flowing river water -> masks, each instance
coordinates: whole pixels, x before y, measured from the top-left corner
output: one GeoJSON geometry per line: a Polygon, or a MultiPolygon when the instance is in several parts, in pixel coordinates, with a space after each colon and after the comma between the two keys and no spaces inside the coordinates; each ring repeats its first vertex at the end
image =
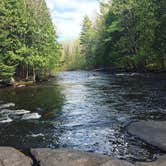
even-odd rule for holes
{"type": "Polygon", "coordinates": [[[149,161],[153,160],[161,153],[159,150],[128,134],[125,126],[134,121],[151,119],[158,120],[166,120],[166,76],[163,74],[139,74],[135,73],[127,74],[128,73],[113,74],[104,72],[82,71],[75,71],[73,72],[64,72],[60,73],[57,79],[53,79],[48,82],[29,87],[0,89],[0,146],[13,146],[21,149],[45,147],[56,148],[70,148],[110,155],[114,157],[130,160],[149,161]]]}

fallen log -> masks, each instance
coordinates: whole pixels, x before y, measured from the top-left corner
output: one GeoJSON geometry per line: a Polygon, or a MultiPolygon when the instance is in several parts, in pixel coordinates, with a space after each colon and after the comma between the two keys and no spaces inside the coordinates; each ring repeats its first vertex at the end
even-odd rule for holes
{"type": "Polygon", "coordinates": [[[34,81],[18,81],[20,82],[15,81],[13,84],[14,87],[23,87],[30,86],[34,84],[34,81]]]}

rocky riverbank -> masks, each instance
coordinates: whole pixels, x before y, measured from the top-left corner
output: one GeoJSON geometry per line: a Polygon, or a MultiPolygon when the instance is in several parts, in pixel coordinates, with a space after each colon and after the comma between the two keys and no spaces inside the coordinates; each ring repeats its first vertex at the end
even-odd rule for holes
{"type": "Polygon", "coordinates": [[[133,135],[142,140],[153,146],[154,146],[160,149],[161,150],[166,152],[166,121],[141,121],[133,123],[127,127],[128,132],[132,135],[133,135]]]}
{"type": "Polygon", "coordinates": [[[0,147],[0,166],[31,166],[33,163],[32,159],[30,157],[26,156],[21,152],[15,149],[16,148],[8,147],[0,147]]]}
{"type": "Polygon", "coordinates": [[[62,149],[53,149],[55,150],[44,148],[46,149],[31,149],[31,156],[29,157],[24,154],[21,152],[11,147],[0,147],[0,166],[166,166],[166,156],[161,156],[156,162],[142,163],[135,163],[133,164],[126,161],[115,159],[109,156],[107,156],[99,154],[84,152],[74,150],[62,149]]]}
{"type": "Polygon", "coordinates": [[[0,78],[0,88],[12,87],[17,88],[18,86],[18,88],[30,86],[35,85],[33,84],[38,83],[47,82],[53,79],[56,79],[56,76],[54,75],[49,75],[49,76],[42,78],[38,78],[37,80],[33,81],[32,79],[30,80],[26,80],[16,79],[16,80],[13,78],[10,79],[12,80],[7,80],[7,81],[0,78]]]}
{"type": "MultiPolygon", "coordinates": [[[[35,149],[31,149],[30,152],[29,156],[27,156],[18,150],[14,148],[10,147],[0,147],[0,166],[166,166],[166,155],[160,156],[158,160],[153,162],[142,162],[130,163],[126,161],[113,158],[109,156],[98,154],[73,150],[67,149],[51,149],[47,148],[35,149]]],[[[138,122],[135,122],[126,127],[129,133],[137,137],[152,145],[157,147],[162,150],[166,152],[166,122],[156,121],[142,121],[138,122]]]]}

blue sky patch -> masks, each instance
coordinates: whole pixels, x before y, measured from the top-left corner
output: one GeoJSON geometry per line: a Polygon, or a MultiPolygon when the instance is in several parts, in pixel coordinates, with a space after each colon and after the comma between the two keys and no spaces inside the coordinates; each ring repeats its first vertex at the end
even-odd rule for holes
{"type": "Polygon", "coordinates": [[[81,26],[83,19],[84,16],[87,15],[91,18],[95,17],[97,12],[99,11],[99,1],[95,0],[46,0],[47,5],[51,13],[52,19],[57,28],[57,31],[59,38],[60,41],[65,40],[76,38],[79,36],[81,30],[81,26]]]}

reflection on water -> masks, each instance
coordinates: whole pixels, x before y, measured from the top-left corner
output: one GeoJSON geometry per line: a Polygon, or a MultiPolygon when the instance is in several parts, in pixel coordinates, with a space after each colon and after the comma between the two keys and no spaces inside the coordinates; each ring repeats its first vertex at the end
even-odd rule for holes
{"type": "Polygon", "coordinates": [[[159,154],[158,150],[153,148],[139,140],[127,134],[125,127],[128,124],[132,121],[144,119],[155,119],[166,120],[166,112],[165,108],[166,104],[166,78],[164,75],[146,74],[146,75],[134,73],[135,74],[113,74],[98,72],[90,72],[79,71],[75,72],[64,72],[59,75],[58,80],[54,80],[47,83],[26,88],[10,89],[0,89],[0,145],[14,146],[22,149],[32,147],[48,147],[55,148],[64,147],[107,154],[115,157],[128,159],[129,160],[152,160],[159,154]]]}

